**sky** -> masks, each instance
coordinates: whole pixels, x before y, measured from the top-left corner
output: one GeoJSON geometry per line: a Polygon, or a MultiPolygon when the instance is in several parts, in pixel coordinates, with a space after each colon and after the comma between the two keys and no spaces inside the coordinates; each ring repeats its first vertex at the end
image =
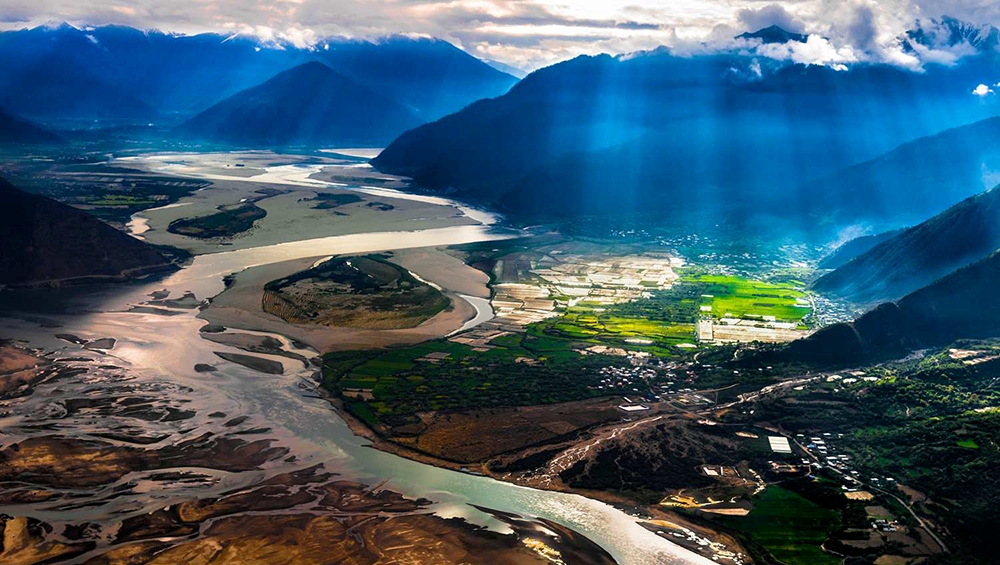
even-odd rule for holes
{"type": "Polygon", "coordinates": [[[877,60],[913,66],[899,46],[898,36],[918,19],[948,15],[973,22],[1000,25],[1000,3],[996,0],[521,0],[15,0],[0,0],[0,29],[12,29],[65,21],[78,26],[115,24],[180,33],[216,32],[255,35],[266,41],[283,40],[301,47],[314,45],[324,36],[375,37],[396,34],[436,37],[450,41],[474,55],[530,70],[582,54],[633,52],[662,46],[691,51],[729,43],[736,34],[776,24],[793,31],[816,34],[812,44],[795,48],[799,52],[774,54],[799,61],[830,63],[877,60]]]}

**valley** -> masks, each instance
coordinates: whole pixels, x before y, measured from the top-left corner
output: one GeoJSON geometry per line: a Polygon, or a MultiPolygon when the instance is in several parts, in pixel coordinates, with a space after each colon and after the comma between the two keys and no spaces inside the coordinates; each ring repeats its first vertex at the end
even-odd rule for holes
{"type": "MultiPolygon", "coordinates": [[[[200,254],[171,277],[120,287],[101,287],[59,292],[61,308],[38,313],[5,306],[4,336],[46,358],[58,368],[4,402],[5,446],[1,467],[20,480],[5,486],[4,512],[27,517],[25,542],[4,556],[32,562],[40,555],[113,563],[152,550],[150,538],[170,537],[172,550],[155,552],[165,562],[201,549],[180,543],[186,539],[255,545],[272,533],[275,520],[321,520],[314,527],[335,528],[346,519],[334,509],[310,505],[305,490],[328,489],[322,479],[283,493],[284,476],[319,464],[342,479],[382,486],[383,500],[390,490],[418,502],[427,497],[435,512],[492,527],[505,523],[532,528],[521,516],[562,522],[606,549],[619,562],[697,562],[697,558],[646,529],[612,506],[578,497],[509,487],[479,476],[429,468],[368,449],[316,393],[313,376],[318,370],[307,327],[302,339],[292,337],[295,327],[275,317],[271,327],[256,326],[253,316],[267,317],[258,298],[244,324],[208,325],[197,317],[205,302],[226,289],[224,275],[277,266],[259,280],[259,293],[267,282],[298,272],[333,254],[361,254],[400,248],[400,232],[353,233],[228,250],[200,254]],[[156,512],[181,499],[222,499],[255,485],[273,490],[266,496],[279,508],[310,508],[305,516],[282,511],[283,518],[242,518],[248,507],[259,517],[262,503],[251,494],[220,511],[232,526],[199,526],[201,515],[156,512]],[[64,484],[87,464],[102,470],[84,485],[64,484]],[[275,375],[260,371],[265,365],[253,358],[281,367],[275,375]],[[52,474],[51,457],[56,457],[67,470],[52,474]],[[64,489],[76,489],[72,503],[64,489]],[[238,527],[241,542],[231,536],[238,527]],[[417,465],[424,471],[403,471],[417,465]]],[[[510,236],[485,225],[466,221],[450,227],[430,227],[406,234],[406,243],[425,251],[396,251],[402,263],[429,285],[450,273],[436,270],[445,264],[467,269],[462,262],[430,250],[443,246],[510,236]]],[[[600,563],[600,552],[567,533],[559,543],[529,534],[514,548],[510,538],[470,529],[464,548],[487,544],[518,562],[530,562],[542,552],[558,551],[567,556],[578,550],[600,563]]],[[[441,280],[453,304],[467,304],[468,310],[441,325],[383,332],[414,332],[413,343],[456,330],[477,314],[460,296],[489,296],[484,273],[441,280]]],[[[418,526],[433,536],[465,535],[431,522],[418,526]]],[[[142,236],[151,237],[172,219],[152,220],[142,236]]],[[[371,541],[363,551],[376,552],[399,544],[371,541]]],[[[286,185],[309,196],[315,186],[286,185]]],[[[198,205],[194,203],[167,209],[172,214],[198,205]]],[[[384,527],[403,529],[405,518],[384,527]]],[[[212,319],[215,299],[203,315],[212,319]]],[[[191,198],[209,196],[212,187],[191,198]]],[[[17,520],[4,527],[21,528],[17,520]]]]}
{"type": "MultiPolygon", "coordinates": [[[[980,535],[963,529],[960,509],[907,502],[917,495],[936,500],[943,487],[924,482],[905,467],[886,468],[894,441],[874,444],[851,395],[870,403],[873,392],[914,373],[910,365],[879,365],[821,372],[778,354],[784,342],[806,343],[818,326],[844,319],[849,306],[809,289],[820,254],[792,245],[741,247],[707,231],[696,237],[663,234],[593,239],[551,226],[517,229],[496,224],[497,216],[437,197],[400,192],[404,180],[374,172],[349,155],[301,156],[271,153],[159,154],[124,158],[132,170],[206,185],[172,203],[135,212],[126,225],[137,239],[179,246],[193,257],[173,276],[124,290],[70,291],[55,314],[10,309],[7,417],[16,422],[34,402],[56,403],[32,414],[2,459],[9,476],[28,477],[4,489],[5,506],[28,515],[26,541],[19,558],[31,563],[38,555],[115,564],[153,550],[164,564],[186,559],[217,539],[246,550],[275,542],[273,526],[296,520],[309,532],[353,526],[330,496],[397,501],[399,516],[383,524],[367,521],[373,541],[402,534],[458,539],[454,556],[481,545],[523,563],[552,551],[600,560],[594,542],[618,562],[642,563],[644,553],[675,562],[837,562],[835,555],[894,556],[904,559],[941,555],[957,536],[980,535]],[[563,510],[498,493],[490,505],[449,488],[441,501],[420,480],[392,478],[381,457],[395,465],[433,466],[452,477],[581,498],[633,533],[614,542],[589,512],[584,522],[563,510]],[[521,524],[537,517],[563,524],[580,540],[556,548],[554,540],[480,530],[471,525],[521,524]],[[269,212],[230,232],[184,233],[175,226],[211,218],[249,202],[269,212]],[[331,458],[330,437],[383,454],[358,467],[357,452],[331,458]],[[172,361],[141,351],[180,337],[186,352],[172,361]],[[420,508],[462,516],[468,522],[406,522],[420,508]],[[55,511],[69,531],[92,523],[74,538],[44,534],[55,511]],[[69,485],[58,481],[94,464],[101,470],[90,483],[69,485]],[[66,503],[66,488],[93,489],[93,503],[66,503]],[[171,504],[174,494],[196,498],[197,512],[171,504]],[[239,409],[216,409],[220,384],[239,409]],[[152,334],[121,330],[139,316],[152,334]],[[82,309],[101,312],[94,321],[68,313],[82,309]],[[130,384],[142,373],[155,380],[140,386],[130,384]],[[402,223],[414,231],[377,231],[402,223]],[[72,508],[84,513],[76,521],[63,518],[72,508]],[[78,393],[63,389],[83,376],[78,393]],[[301,217],[293,230],[281,219],[301,217]],[[115,524],[126,508],[134,516],[115,524]],[[166,535],[185,542],[155,541],[166,535]]],[[[382,555],[390,549],[375,541],[356,546],[302,545],[298,551],[382,555]]],[[[989,346],[972,345],[951,352],[953,362],[990,366],[989,346]]],[[[908,414],[895,432],[878,423],[878,433],[920,433],[908,414]]],[[[987,441],[976,434],[954,445],[977,453],[987,441]]],[[[963,409],[990,408],[986,398],[963,409]]],[[[957,399],[949,391],[945,414],[957,399]]]]}
{"type": "Polygon", "coordinates": [[[547,564],[554,565],[976,565],[993,562],[1000,493],[1000,186],[1000,11],[984,9],[941,16],[925,3],[781,1],[763,6],[692,0],[683,6],[465,2],[436,3],[288,2],[266,7],[237,2],[96,7],[55,2],[18,5],[0,24],[0,562],[21,565],[547,564]]]}

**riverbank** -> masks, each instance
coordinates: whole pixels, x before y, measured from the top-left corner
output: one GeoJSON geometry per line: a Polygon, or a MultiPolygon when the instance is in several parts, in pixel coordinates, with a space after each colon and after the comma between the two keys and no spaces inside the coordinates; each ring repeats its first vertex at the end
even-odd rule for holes
{"type": "MultiPolygon", "coordinates": [[[[318,256],[275,263],[250,268],[231,276],[226,289],[212,299],[209,305],[197,315],[211,324],[228,328],[278,333],[311,345],[319,351],[345,351],[411,345],[444,336],[462,327],[467,321],[476,317],[477,310],[453,290],[453,286],[478,293],[483,293],[471,282],[475,276],[457,276],[454,283],[429,269],[418,259],[409,258],[405,263],[410,270],[440,287],[450,303],[444,310],[413,328],[381,330],[324,326],[315,324],[293,324],[265,311],[262,306],[265,284],[310,268],[322,257],[318,256]]],[[[427,250],[426,256],[433,257],[437,254],[427,250]]]]}
{"type": "Polygon", "coordinates": [[[607,491],[598,491],[572,488],[559,481],[547,481],[543,482],[524,480],[523,475],[492,471],[486,463],[464,464],[437,457],[399,444],[381,436],[370,427],[346,410],[342,401],[317,385],[317,392],[329,402],[354,434],[369,441],[371,448],[424,464],[455,471],[481,476],[525,487],[576,495],[608,504],[635,518],[636,522],[691,552],[720,563],[741,563],[747,552],[739,540],[729,534],[693,522],[674,512],[656,507],[640,505],[624,496],[607,491]]]}
{"type": "Polygon", "coordinates": [[[214,253],[337,236],[375,232],[406,231],[477,225],[480,221],[465,214],[454,205],[420,199],[402,198],[399,192],[389,192],[372,195],[347,184],[362,181],[380,188],[393,188],[403,185],[398,178],[372,174],[359,176],[354,161],[331,158],[308,158],[259,152],[195,154],[189,153],[163,154],[121,159],[117,162],[151,172],[211,182],[210,186],[184,197],[173,205],[148,209],[135,214],[130,225],[134,234],[153,244],[171,246],[197,254],[214,253]],[[227,237],[193,237],[167,228],[202,220],[230,207],[252,203],[261,210],[256,220],[227,237]],[[328,170],[327,181],[314,180],[309,177],[321,170],[328,170]],[[273,165],[282,161],[289,164],[273,165]]]}
{"type": "MultiPolygon", "coordinates": [[[[87,451],[83,459],[65,456],[66,474],[85,476],[92,465],[115,471],[111,482],[84,488],[64,489],[26,484],[0,490],[0,513],[17,517],[10,532],[43,532],[15,549],[19,561],[39,549],[97,543],[98,547],[73,562],[144,562],[169,553],[189,558],[204,551],[233,551],[256,557],[263,551],[327,551],[330,556],[346,546],[331,520],[355,526],[350,516],[328,514],[317,519],[293,517],[319,513],[315,497],[302,506],[269,510],[270,495],[255,501],[249,515],[212,517],[190,534],[191,523],[178,530],[171,511],[185,502],[214,500],[271,485],[270,480],[321,464],[341,480],[365,486],[379,502],[383,492],[397,493],[411,501],[427,501],[418,512],[454,525],[460,517],[475,533],[471,538],[450,530],[410,540],[392,528],[374,530],[368,547],[410,551],[404,558],[414,562],[537,562],[532,555],[554,555],[545,548],[556,549],[565,562],[582,562],[576,556],[610,554],[617,562],[630,565],[701,564],[710,562],[644,527],[619,509],[590,498],[529,488],[420,463],[375,449],[350,429],[312,389],[316,369],[274,351],[274,343],[239,336],[220,327],[207,328],[235,336],[215,341],[206,340],[196,307],[225,290],[224,277],[271,263],[402,248],[432,248],[510,237],[478,222],[474,225],[404,231],[358,233],[198,255],[188,265],[161,281],[103,288],[65,297],[68,308],[44,316],[19,311],[4,313],[0,334],[29,344],[71,364],[75,374],[39,382],[35,393],[4,404],[5,448],[56,435],[87,451]],[[219,470],[209,447],[220,440],[236,448],[246,443],[279,449],[257,468],[219,470]],[[268,374],[219,358],[217,352],[244,353],[238,345],[270,351],[256,355],[282,364],[282,373],[268,374]],[[87,342],[114,337],[113,350],[94,350],[56,338],[55,331],[87,342]],[[605,549],[558,549],[549,531],[565,541],[588,539],[605,549]],[[151,537],[118,541],[116,532],[131,532],[133,525],[151,537]],[[208,450],[188,468],[185,449],[208,450]],[[470,540],[461,553],[448,552],[458,538],[470,540]],[[119,476],[119,463],[142,466],[119,476]],[[513,530],[525,536],[496,538],[513,530]],[[166,459],[141,452],[166,452],[166,459]]],[[[303,352],[301,341],[273,332],[262,332],[281,342],[283,351],[303,352]]],[[[304,498],[326,488],[318,484],[296,487],[290,496],[304,498]]],[[[406,268],[424,280],[437,281],[412,263],[406,268]]],[[[56,297],[44,292],[31,299],[49,305],[56,297]]],[[[463,205],[438,199],[460,211],[463,205]]],[[[380,519],[358,514],[374,524],[380,519]]],[[[357,500],[350,490],[342,498],[357,500]]],[[[9,552],[2,560],[16,562],[9,552]]]]}

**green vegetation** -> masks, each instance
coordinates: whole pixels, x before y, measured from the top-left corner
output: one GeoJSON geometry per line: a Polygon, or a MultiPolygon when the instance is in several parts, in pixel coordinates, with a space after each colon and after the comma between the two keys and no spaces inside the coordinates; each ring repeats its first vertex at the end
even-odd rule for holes
{"type": "Polygon", "coordinates": [[[801,303],[808,304],[807,295],[791,283],[772,283],[752,280],[736,276],[702,274],[686,276],[681,281],[700,286],[701,300],[699,306],[710,307],[712,317],[760,318],[772,316],[778,321],[799,322],[811,312],[810,307],[797,305],[801,303]]]}
{"type": "Polygon", "coordinates": [[[90,196],[82,198],[82,202],[92,206],[116,206],[139,207],[146,207],[153,206],[157,201],[150,197],[142,197],[130,195],[118,194],[106,194],[101,196],[90,196]]]}
{"type": "Polygon", "coordinates": [[[563,315],[533,325],[529,331],[536,335],[542,335],[584,343],[626,348],[630,350],[645,351],[661,356],[668,357],[676,354],[676,350],[670,348],[682,343],[692,343],[694,339],[694,324],[650,319],[639,317],[625,317],[616,315],[615,307],[601,313],[584,305],[568,309],[563,315]]]}
{"type": "Polygon", "coordinates": [[[358,195],[349,193],[317,193],[313,201],[318,202],[312,206],[315,209],[333,209],[348,204],[356,203],[363,200],[358,195]]]}
{"type": "Polygon", "coordinates": [[[541,335],[511,335],[493,341],[496,348],[478,352],[472,347],[444,340],[438,340],[402,349],[369,353],[341,352],[327,354],[324,358],[324,387],[339,394],[348,389],[372,391],[373,401],[348,401],[348,408],[360,418],[368,408],[379,423],[396,426],[414,422],[415,413],[434,410],[458,410],[502,406],[521,406],[557,403],[624,392],[612,389],[596,390],[601,378],[599,370],[613,362],[612,358],[600,355],[583,355],[570,348],[570,342],[541,335]]]}
{"type": "Polygon", "coordinates": [[[379,329],[394,329],[414,327],[438,314],[450,305],[448,299],[437,289],[417,279],[405,269],[387,261],[383,255],[370,255],[358,257],[335,258],[309,269],[266,284],[263,302],[264,310],[293,323],[311,323],[331,326],[379,329]]]}
{"type": "Polygon", "coordinates": [[[205,216],[175,220],[168,225],[168,232],[204,239],[232,237],[253,228],[254,222],[266,216],[266,211],[251,202],[246,202],[237,205],[221,208],[219,212],[205,216]]]}
{"type": "Polygon", "coordinates": [[[693,343],[695,338],[694,325],[698,318],[699,286],[681,282],[668,289],[652,291],[648,298],[622,303],[606,307],[582,302],[564,312],[562,316],[541,323],[537,330],[549,335],[591,343],[623,347],[633,350],[647,351],[660,356],[667,357],[677,354],[675,346],[682,343],[693,343]],[[644,344],[639,340],[649,340],[650,344],[644,344]]]}
{"type": "Polygon", "coordinates": [[[750,514],[742,517],[728,516],[716,518],[719,522],[747,536],[756,544],[761,546],[778,561],[786,565],[808,565],[841,564],[841,559],[823,551],[821,547],[828,537],[839,525],[839,514],[815,503],[792,491],[777,485],[773,485],[766,488],[754,501],[754,507],[750,514]]]}
{"type": "Polygon", "coordinates": [[[88,213],[114,225],[121,225],[128,222],[132,214],[148,208],[171,204],[199,189],[208,186],[209,182],[202,180],[151,174],[147,171],[119,166],[109,166],[105,161],[114,151],[110,148],[103,149],[95,147],[81,154],[81,148],[74,143],[47,155],[52,159],[9,162],[3,176],[22,189],[49,197],[70,205],[85,209],[88,213]]]}
{"type": "MultiPolygon", "coordinates": [[[[962,341],[917,360],[866,368],[865,377],[877,379],[847,384],[841,382],[823,383],[799,392],[757,404],[754,416],[731,414],[730,421],[767,421],[789,431],[811,434],[821,431],[844,434],[838,443],[852,456],[852,466],[864,476],[891,479],[927,495],[928,499],[915,505],[916,510],[944,524],[952,538],[948,543],[952,553],[949,563],[986,563],[994,550],[992,541],[994,534],[990,525],[1000,521],[1000,408],[1000,341],[962,341]]],[[[909,513],[899,509],[897,517],[905,518],[909,513]]]]}
{"type": "Polygon", "coordinates": [[[744,318],[760,318],[771,315],[778,321],[802,323],[812,309],[800,305],[808,297],[791,282],[774,283],[757,281],[741,277],[692,273],[683,275],[672,288],[652,291],[648,298],[607,306],[584,301],[566,309],[561,316],[541,323],[537,330],[548,335],[582,342],[629,348],[667,357],[677,354],[676,346],[683,343],[693,343],[695,339],[695,324],[699,317],[710,315],[717,318],[726,315],[744,318]],[[712,308],[710,313],[701,311],[703,306],[712,308]]]}
{"type": "Polygon", "coordinates": [[[959,440],[955,443],[960,447],[968,449],[979,449],[979,445],[977,444],[975,440],[969,439],[965,439],[963,440],[959,440]]]}

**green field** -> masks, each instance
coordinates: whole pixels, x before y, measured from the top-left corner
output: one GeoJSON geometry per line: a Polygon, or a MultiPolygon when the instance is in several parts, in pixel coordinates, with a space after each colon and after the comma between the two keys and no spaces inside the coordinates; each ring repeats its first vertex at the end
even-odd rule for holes
{"type": "Polygon", "coordinates": [[[545,335],[536,328],[532,333],[508,335],[493,341],[494,348],[487,351],[476,351],[465,345],[443,340],[437,340],[406,348],[384,351],[330,353],[325,356],[324,386],[335,393],[350,389],[370,390],[375,399],[367,402],[352,400],[347,401],[348,409],[372,423],[399,425],[411,421],[416,413],[434,410],[460,410],[500,406],[521,406],[557,403],[623,392],[609,389],[599,390],[592,388],[602,379],[598,370],[615,361],[602,355],[582,355],[572,348],[573,342],[545,335]],[[448,353],[447,357],[433,361],[423,358],[434,353],[448,353]]]}
{"type": "Polygon", "coordinates": [[[739,318],[774,316],[778,321],[799,322],[810,313],[810,308],[796,305],[797,301],[807,299],[806,293],[789,284],[782,283],[778,284],[752,280],[736,276],[716,275],[697,275],[684,277],[681,281],[699,285],[701,289],[700,306],[711,306],[711,317],[719,318],[729,316],[739,318]]]}
{"type": "Polygon", "coordinates": [[[771,485],[754,501],[754,508],[747,517],[720,517],[719,522],[743,533],[761,546],[777,560],[786,565],[835,565],[841,563],[841,559],[820,549],[828,535],[837,528],[839,518],[837,512],[823,508],[796,493],[781,487],[771,485]]]}
{"type": "Polygon", "coordinates": [[[681,343],[694,343],[694,324],[616,315],[614,310],[607,312],[597,312],[585,307],[573,307],[562,316],[539,323],[533,332],[580,342],[622,347],[632,350],[642,350],[669,357],[674,353],[670,348],[681,343]],[[651,344],[643,344],[634,340],[649,340],[651,344]]]}

